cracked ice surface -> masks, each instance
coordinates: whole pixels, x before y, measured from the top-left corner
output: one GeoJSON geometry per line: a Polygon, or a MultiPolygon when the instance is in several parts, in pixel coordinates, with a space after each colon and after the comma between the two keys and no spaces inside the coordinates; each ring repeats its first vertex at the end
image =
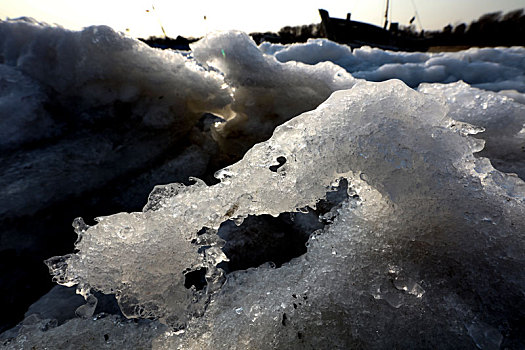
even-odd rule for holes
{"type": "Polygon", "coordinates": [[[278,127],[269,141],[255,145],[241,161],[216,173],[221,182],[211,187],[197,180],[191,187],[175,184],[155,188],[143,213],[122,213],[98,219],[99,223],[89,228],[77,221],[78,253],[47,261],[59,284],[76,285],[87,296],[91,288],[116,294],[123,312],[128,317],[156,317],[176,329],[185,328],[185,333],[164,335],[153,341],[152,347],[165,349],[178,347],[200,349],[235,348],[323,348],[431,347],[435,348],[500,346],[504,342],[518,348],[525,343],[520,329],[524,316],[524,249],[525,185],[521,179],[496,171],[487,159],[473,156],[483,148],[483,142],[468,135],[480,129],[452,120],[446,100],[417,92],[398,81],[379,83],[359,82],[350,90],[336,92],[315,110],[303,114],[278,127]],[[315,205],[342,177],[349,181],[349,198],[331,210],[332,223],[310,236],[307,253],[277,269],[263,267],[224,274],[219,264],[227,259],[220,249],[224,243],[214,232],[224,221],[262,214],[276,215],[315,205]],[[184,287],[184,274],[205,266],[207,286],[201,291],[184,287]]]}

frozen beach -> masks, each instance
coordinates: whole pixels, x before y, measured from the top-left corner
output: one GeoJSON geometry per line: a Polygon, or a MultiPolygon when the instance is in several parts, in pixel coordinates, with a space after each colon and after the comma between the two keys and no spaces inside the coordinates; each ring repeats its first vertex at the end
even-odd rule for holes
{"type": "Polygon", "coordinates": [[[418,53],[394,52],[366,47],[354,49],[321,38],[290,45],[263,43],[258,47],[246,33],[235,31],[212,33],[192,44],[189,52],[155,49],[102,25],[74,31],[25,19],[0,21],[0,194],[0,257],[2,302],[14,310],[1,316],[1,345],[8,349],[80,348],[93,349],[277,349],[426,348],[519,349],[525,347],[525,47],[474,48],[457,52],[418,53]]]}

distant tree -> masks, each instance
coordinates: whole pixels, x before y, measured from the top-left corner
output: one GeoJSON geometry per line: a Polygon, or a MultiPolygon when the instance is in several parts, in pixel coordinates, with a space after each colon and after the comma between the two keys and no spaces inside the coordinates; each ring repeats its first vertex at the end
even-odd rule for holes
{"type": "Polygon", "coordinates": [[[488,13],[481,16],[478,20],[478,21],[480,24],[491,23],[499,22],[502,16],[502,12],[501,11],[497,11],[499,12],[488,13]]]}
{"type": "Polygon", "coordinates": [[[502,21],[507,22],[519,22],[524,16],[524,9],[519,9],[517,10],[516,10],[509,12],[503,16],[502,21]]]}
{"type": "Polygon", "coordinates": [[[461,23],[454,28],[453,33],[454,35],[458,35],[460,36],[464,34],[466,30],[467,26],[465,23],[461,23]]]}
{"type": "Polygon", "coordinates": [[[293,26],[286,26],[280,29],[278,33],[282,40],[282,43],[305,42],[310,38],[316,38],[321,36],[321,31],[320,24],[309,24],[311,25],[293,26]]]}

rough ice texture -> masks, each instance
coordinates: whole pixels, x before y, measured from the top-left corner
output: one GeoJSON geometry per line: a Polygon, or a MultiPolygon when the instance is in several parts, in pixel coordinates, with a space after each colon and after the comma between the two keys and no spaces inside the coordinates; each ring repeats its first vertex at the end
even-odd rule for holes
{"type": "Polygon", "coordinates": [[[3,137],[0,147],[14,147],[48,138],[50,145],[13,157],[4,157],[6,173],[0,180],[3,195],[12,205],[0,208],[0,217],[9,211],[18,215],[33,214],[44,203],[53,203],[65,196],[78,195],[153,161],[190,133],[203,113],[213,113],[227,120],[218,127],[212,126],[213,134],[226,153],[241,154],[255,142],[269,137],[275,126],[322,103],[333,91],[353,86],[355,79],[338,66],[328,63],[311,66],[293,63],[281,64],[272,57],[263,55],[245,33],[229,32],[211,35],[195,45],[192,59],[176,52],[156,50],[139,41],[125,37],[104,26],[90,27],[80,32],[74,32],[27,21],[0,21],[0,73],[0,107],[3,137]],[[87,169],[96,169],[96,173],[85,176],[87,169]]]}
{"type": "MultiPolygon", "coordinates": [[[[80,32],[71,32],[58,27],[51,27],[28,20],[0,21],[1,64],[15,67],[18,75],[30,77],[58,94],[54,103],[65,107],[75,101],[75,113],[66,117],[71,119],[88,118],[90,123],[99,118],[107,118],[116,112],[104,110],[120,104],[129,109],[127,119],[139,118],[146,126],[156,128],[172,128],[176,135],[188,130],[204,112],[214,113],[228,119],[237,118],[235,125],[241,124],[240,120],[252,119],[249,123],[258,125],[261,134],[269,136],[276,125],[307,110],[314,108],[327,98],[333,91],[353,86],[354,79],[338,66],[328,63],[312,67],[295,63],[281,64],[271,56],[264,56],[246,33],[236,32],[213,33],[192,46],[194,59],[173,51],[152,49],[142,42],[122,36],[108,27],[98,26],[89,27],[80,32]]],[[[5,116],[9,115],[12,110],[5,110],[5,116]]]]}
{"type": "Polygon", "coordinates": [[[96,110],[105,107],[113,108],[115,102],[129,104],[131,111],[129,118],[138,117],[149,127],[167,127],[177,123],[176,129],[184,130],[191,116],[198,119],[204,110],[220,109],[231,101],[228,89],[221,89],[223,82],[219,74],[209,72],[205,74],[198,66],[187,61],[182,55],[172,52],[152,49],[142,42],[123,36],[104,26],[89,27],[79,32],[73,32],[61,28],[15,20],[0,22],[0,31],[2,64],[15,67],[21,72],[58,93],[59,102],[78,102],[77,109],[83,109],[91,115],[70,115],[70,119],[89,117],[94,119],[98,117],[107,118],[111,116],[101,113],[97,117],[96,110]]]}
{"type": "MultiPolygon", "coordinates": [[[[494,169],[486,156],[500,169],[524,175],[521,163],[522,94],[514,90],[495,94],[458,84],[421,86],[418,93],[399,81],[366,84],[331,62],[321,63],[326,45],[330,50],[329,59],[360,77],[379,80],[398,75],[414,87],[422,81],[447,82],[462,79],[485,89],[523,89],[523,48],[473,50],[452,54],[412,54],[363,49],[353,51],[326,41],[315,41],[302,46],[257,46],[241,32],[214,33],[193,45],[190,55],[156,50],[104,27],[91,27],[77,33],[25,20],[0,22],[0,120],[9,132],[0,147],[11,151],[2,155],[0,219],[9,224],[17,217],[38,232],[43,228],[27,218],[72,196],[90,198],[96,189],[123,190],[119,202],[142,196],[135,184],[154,183],[204,172],[211,157],[241,152],[270,135],[276,125],[310,109],[277,129],[270,140],[252,147],[241,161],[216,173],[220,183],[211,187],[196,179],[191,187],[177,184],[155,187],[143,212],[123,213],[100,218],[92,228],[77,219],[74,224],[79,237],[75,253],[47,261],[58,283],[77,286],[88,302],[75,311],[86,319],[74,319],[57,326],[58,317],[49,312],[43,321],[32,315],[7,343],[7,347],[120,348],[122,338],[128,348],[300,348],[500,348],[523,348],[524,290],[524,184],[521,179],[494,169]],[[242,226],[253,225],[270,230],[264,215],[288,216],[301,237],[309,237],[307,253],[275,269],[273,264],[239,271],[228,268],[243,247],[259,258],[275,248],[274,234],[242,226]],[[154,317],[178,332],[165,333],[159,323],[123,323],[113,316],[95,321],[88,317],[97,309],[96,290],[116,295],[124,315],[137,318],[154,317]],[[323,213],[320,224],[314,220],[323,199],[348,182],[348,192],[323,213]],[[193,128],[203,113],[213,113],[225,120],[203,125],[202,132],[193,128]],[[286,51],[295,62],[300,54],[308,64],[285,62],[286,51]],[[39,127],[34,134],[27,133],[26,125],[39,127]],[[486,129],[472,138],[466,134],[482,131],[468,122],[486,129]],[[125,184],[119,182],[124,176],[135,176],[125,184]],[[241,225],[237,231],[229,220],[241,225]]],[[[16,240],[19,247],[30,244],[27,233],[4,229],[1,247],[16,240]]]]}
{"type": "MultiPolygon", "coordinates": [[[[281,64],[274,57],[263,55],[248,35],[237,32],[216,33],[196,45],[191,55],[153,49],[141,42],[117,33],[105,26],[95,26],[76,32],[26,19],[0,21],[0,161],[3,171],[0,177],[0,227],[0,251],[12,254],[14,258],[0,260],[0,272],[9,274],[5,279],[14,287],[0,297],[1,303],[12,304],[14,299],[30,299],[43,292],[30,283],[39,284],[31,275],[49,255],[61,254],[69,243],[71,217],[82,215],[90,217],[125,210],[139,210],[154,185],[175,182],[188,182],[188,176],[198,176],[209,180],[216,170],[239,159],[254,143],[268,138],[277,125],[320,104],[335,90],[352,87],[356,80],[343,69],[329,62],[314,66],[292,63],[281,64]],[[27,298],[24,292],[36,294],[27,298]]],[[[0,315],[0,330],[10,315],[0,315]]]]}
{"type": "MultiPolygon", "coordinates": [[[[275,126],[321,103],[335,90],[352,87],[354,79],[342,69],[330,63],[311,66],[292,63],[282,65],[272,57],[263,55],[247,35],[239,32],[214,34],[194,46],[196,60],[175,52],[155,50],[140,42],[116,33],[107,27],[89,27],[80,32],[73,32],[57,27],[51,27],[28,20],[0,22],[0,109],[2,126],[0,147],[14,151],[4,153],[1,160],[4,172],[0,180],[0,192],[5,203],[0,206],[0,219],[9,220],[35,214],[44,208],[101,188],[112,181],[148,170],[135,181],[150,191],[152,184],[181,181],[191,175],[201,175],[206,171],[207,161],[201,164],[208,157],[234,154],[237,158],[254,143],[268,138],[275,126]],[[204,133],[192,129],[204,113],[213,113],[229,120],[204,133]],[[172,164],[186,163],[176,175],[165,174],[172,164]],[[184,149],[183,142],[192,143],[192,147],[184,149]],[[192,157],[199,160],[188,162],[192,157]]],[[[130,201],[129,197],[136,197],[133,190],[124,190],[120,202],[130,201]]],[[[140,201],[143,201],[144,189],[139,189],[140,201]]]]}
{"type": "Polygon", "coordinates": [[[44,109],[44,104],[46,101],[46,97],[40,85],[22,73],[11,67],[0,64],[0,151],[5,151],[16,148],[25,143],[41,139],[42,137],[51,136],[57,131],[52,128],[54,122],[51,117],[44,109]]]}
{"type": "Polygon", "coordinates": [[[411,87],[417,87],[420,83],[429,82],[449,83],[462,80],[476,87],[484,89],[497,91],[504,90],[516,90],[520,92],[525,92],[525,48],[521,47],[502,48],[473,48],[458,52],[426,53],[413,53],[386,51],[375,48],[365,47],[352,50],[344,45],[340,45],[325,39],[309,39],[308,43],[285,45],[277,45],[266,43],[260,45],[261,51],[273,55],[281,62],[297,61],[312,64],[329,61],[343,67],[355,77],[372,81],[382,81],[395,78],[403,81],[411,87]]]}
{"type": "Polygon", "coordinates": [[[117,316],[113,316],[85,319],[75,318],[60,326],[56,327],[56,320],[50,319],[41,319],[36,315],[27,318],[20,327],[17,342],[4,342],[2,349],[25,350],[58,349],[70,350],[79,349],[152,349],[152,341],[157,341],[163,337],[166,331],[166,327],[159,323],[145,320],[138,322],[127,320],[117,316]]]}
{"type": "Polygon", "coordinates": [[[231,147],[242,147],[245,151],[247,145],[253,145],[254,141],[261,141],[269,137],[276,126],[296,115],[316,107],[335,91],[352,87],[356,80],[343,69],[329,62],[320,63],[314,66],[295,62],[281,63],[272,56],[263,54],[248,35],[241,32],[232,31],[212,33],[191,46],[194,58],[206,68],[223,72],[226,81],[234,91],[234,100],[231,106],[232,114],[224,116],[228,122],[218,128],[219,140],[224,145],[224,138],[236,138],[235,143],[231,147]]]}
{"type": "Polygon", "coordinates": [[[488,158],[496,168],[507,173],[515,173],[525,180],[525,106],[504,95],[473,88],[463,82],[447,84],[423,84],[417,89],[423,93],[441,96],[446,99],[450,117],[458,121],[466,122],[485,129],[475,137],[485,140],[485,148],[478,154],[488,158]]]}
{"type": "Polygon", "coordinates": [[[22,21],[0,22],[0,49],[2,76],[0,91],[4,103],[0,103],[1,121],[10,126],[1,132],[12,132],[7,139],[11,147],[26,145],[22,153],[11,152],[3,155],[2,162],[6,171],[0,180],[3,198],[11,204],[0,207],[0,217],[29,215],[50,204],[94,189],[120,176],[150,163],[176,144],[179,138],[187,134],[204,112],[217,112],[231,102],[231,97],[219,73],[205,72],[194,62],[189,62],[181,55],[166,51],[154,50],[140,42],[117,34],[107,27],[91,27],[78,32],[22,21]],[[26,144],[30,141],[36,142],[44,139],[48,141],[38,148],[26,144]]]}
{"type": "Polygon", "coordinates": [[[278,127],[269,141],[255,145],[241,161],[217,173],[220,183],[210,187],[198,181],[193,186],[169,185],[155,189],[143,213],[122,213],[98,219],[99,224],[88,228],[78,225],[78,253],[47,261],[58,282],[65,285],[77,284],[86,295],[89,288],[116,293],[125,314],[130,317],[154,316],[177,329],[185,327],[185,333],[157,339],[152,347],[166,349],[179,347],[199,349],[236,348],[370,348],[393,347],[472,348],[523,347],[524,292],[524,246],[525,182],[494,169],[486,158],[474,157],[484,143],[467,135],[477,131],[474,127],[451,119],[446,101],[412,90],[398,80],[381,83],[360,82],[350,90],[336,92],[322,105],[278,127]],[[310,236],[307,253],[277,268],[263,267],[223,274],[220,263],[228,259],[221,251],[222,240],[213,232],[225,221],[253,214],[277,214],[315,206],[340,179],[347,179],[349,197],[330,211],[328,225],[310,236]],[[184,287],[184,273],[205,266],[207,285],[201,290],[184,287]]]}

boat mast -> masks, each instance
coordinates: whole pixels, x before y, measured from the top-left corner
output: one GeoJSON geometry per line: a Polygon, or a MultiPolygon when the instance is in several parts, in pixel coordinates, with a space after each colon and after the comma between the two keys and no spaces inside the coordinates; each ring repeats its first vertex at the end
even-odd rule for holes
{"type": "Polygon", "coordinates": [[[386,5],[385,16],[384,29],[387,29],[388,24],[388,20],[389,4],[389,0],[386,0],[386,5]]]}
{"type": "Polygon", "coordinates": [[[414,8],[415,14],[415,16],[417,20],[421,30],[424,30],[423,26],[422,26],[418,12],[416,7],[415,2],[416,1],[412,0],[411,1],[414,8]]]}
{"type": "Polygon", "coordinates": [[[168,38],[168,37],[163,26],[159,16],[158,13],[157,13],[153,3],[152,3],[151,7],[152,7],[153,12],[157,18],[159,24],[164,36],[164,38],[168,38]]]}

